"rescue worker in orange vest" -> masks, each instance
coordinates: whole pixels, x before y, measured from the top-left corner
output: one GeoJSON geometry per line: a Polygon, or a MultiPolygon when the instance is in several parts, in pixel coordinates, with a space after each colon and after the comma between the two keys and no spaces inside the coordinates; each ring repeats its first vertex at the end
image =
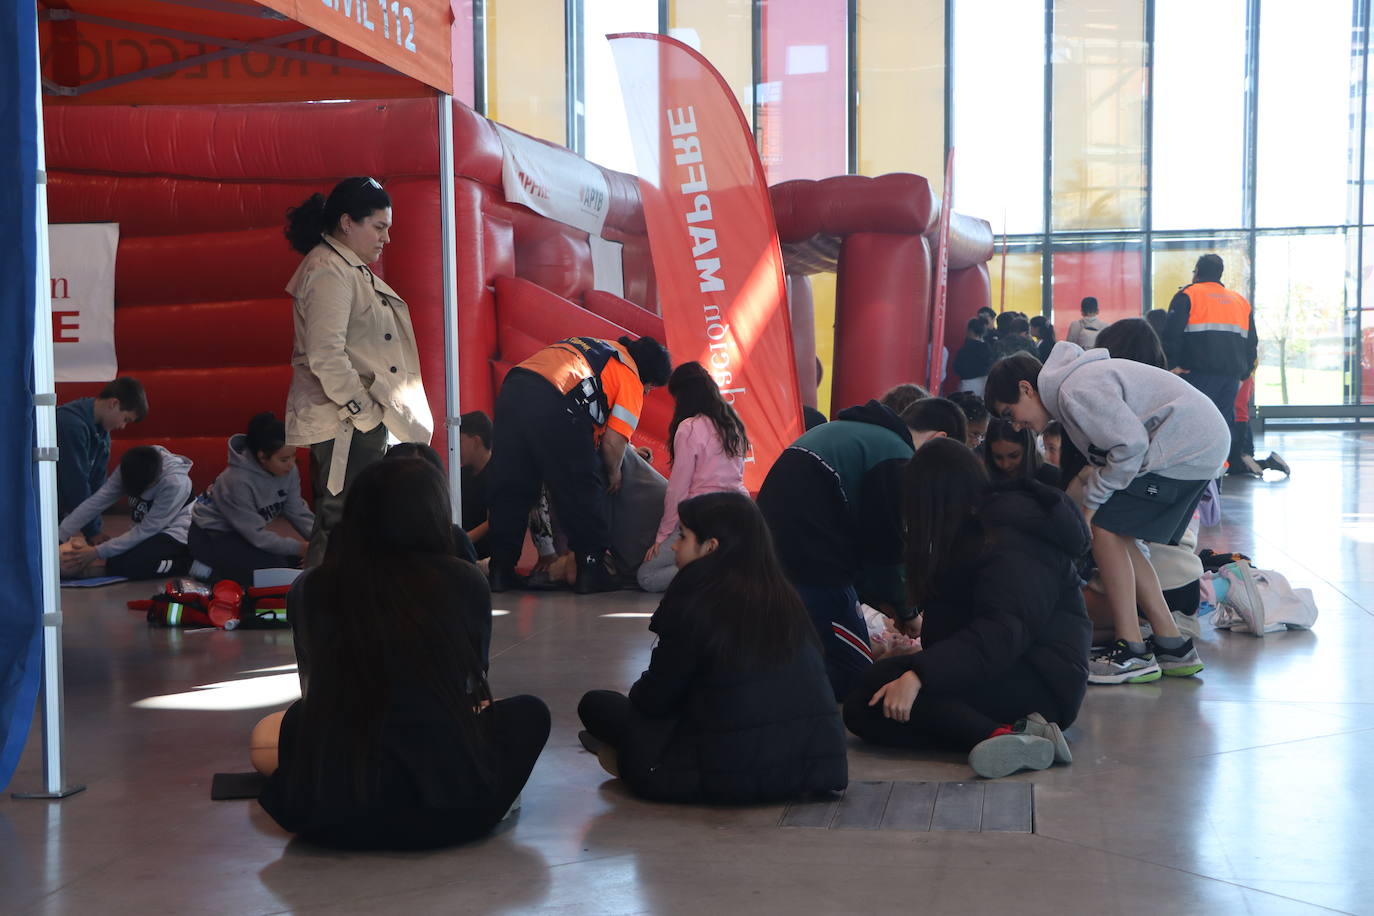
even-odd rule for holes
{"type": "Polygon", "coordinates": [[[1171,370],[1180,375],[1210,398],[1229,425],[1235,422],[1235,400],[1241,382],[1249,376],[1257,362],[1258,342],[1253,310],[1244,296],[1222,285],[1223,261],[1217,254],[1205,254],[1198,259],[1191,284],[1181,289],[1170,303],[1163,335],[1163,342],[1171,370]]]}
{"type": "Polygon", "coordinates": [[[565,531],[579,567],[575,589],[580,594],[609,590],[617,586],[604,565],[610,541],[606,496],[619,488],[622,456],[639,421],[645,395],[651,388],[666,384],[672,368],[668,351],[652,337],[611,341],[588,337],[575,337],[552,344],[510,370],[495,401],[489,509],[490,588],[495,593],[521,586],[515,572],[524,537],[528,513],[538,498],[541,484],[547,484],[560,527],[565,531]]]}

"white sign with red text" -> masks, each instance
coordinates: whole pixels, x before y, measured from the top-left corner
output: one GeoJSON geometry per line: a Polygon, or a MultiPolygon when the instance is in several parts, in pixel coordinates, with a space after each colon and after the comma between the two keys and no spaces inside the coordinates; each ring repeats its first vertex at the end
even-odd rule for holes
{"type": "Polygon", "coordinates": [[[49,226],[50,285],[55,380],[59,382],[109,381],[117,376],[118,367],[114,337],[114,302],[115,264],[119,230],[118,223],[98,224],[62,224],[49,226]]]}
{"type": "Polygon", "coordinates": [[[565,148],[551,146],[497,124],[497,129],[503,148],[503,189],[507,202],[520,204],[542,215],[598,236],[602,233],[609,207],[609,187],[606,177],[598,167],[565,148]]]}

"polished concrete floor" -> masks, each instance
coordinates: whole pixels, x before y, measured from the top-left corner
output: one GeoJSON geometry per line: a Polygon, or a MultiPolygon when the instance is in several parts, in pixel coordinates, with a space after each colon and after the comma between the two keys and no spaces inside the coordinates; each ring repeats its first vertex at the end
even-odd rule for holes
{"type": "MultiPolygon", "coordinates": [[[[263,632],[182,632],[150,629],[122,603],[153,591],[148,583],[65,593],[68,773],[88,790],[61,802],[0,800],[0,912],[9,913],[629,913],[1304,913],[1324,910],[1374,914],[1374,592],[1374,482],[1374,474],[1374,437],[1313,430],[1266,437],[1295,468],[1292,481],[1228,481],[1222,524],[1203,533],[1203,546],[1241,550],[1315,592],[1321,615],[1313,631],[1255,637],[1205,630],[1201,645],[1208,667],[1200,678],[1133,687],[1094,688],[1071,737],[1074,765],[1012,778],[1036,785],[1035,834],[826,830],[778,826],[783,806],[736,809],[670,807],[631,799],[577,746],[575,704],[587,687],[627,687],[643,667],[652,641],[644,626],[655,602],[638,592],[599,597],[499,595],[491,676],[497,693],[534,693],[548,700],[554,732],[524,794],[523,809],[491,838],[476,845],[423,854],[344,855],[291,841],[251,802],[211,802],[212,773],[247,769],[246,735],[257,718],[291,700],[296,688],[290,636],[263,632]]],[[[852,745],[850,779],[952,781],[971,776],[959,758],[916,759],[852,745]]],[[[40,756],[34,739],[10,789],[38,788],[40,756]]]]}

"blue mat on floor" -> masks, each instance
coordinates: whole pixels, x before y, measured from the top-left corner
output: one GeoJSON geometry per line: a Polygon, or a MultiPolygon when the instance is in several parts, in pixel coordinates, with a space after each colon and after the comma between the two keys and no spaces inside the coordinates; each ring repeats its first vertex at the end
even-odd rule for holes
{"type": "Polygon", "coordinates": [[[69,580],[61,580],[60,585],[65,588],[94,588],[106,585],[129,581],[127,577],[115,576],[106,576],[69,580]]]}

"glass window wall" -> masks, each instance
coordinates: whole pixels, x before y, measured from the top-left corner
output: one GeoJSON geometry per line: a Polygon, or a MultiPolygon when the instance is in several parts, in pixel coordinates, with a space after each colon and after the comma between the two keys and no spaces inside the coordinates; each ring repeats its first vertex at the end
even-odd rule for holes
{"type": "Polygon", "coordinates": [[[956,210],[988,219],[995,233],[1035,233],[1044,230],[1044,142],[1045,120],[1044,77],[1045,57],[1043,5],[1022,0],[955,0],[953,42],[953,145],[956,151],[955,176],[956,210]]]}
{"type": "Polygon", "coordinates": [[[585,157],[607,168],[635,174],[634,153],[614,58],[606,35],[624,32],[655,32],[659,31],[658,0],[582,0],[583,34],[585,137],[585,157]]]}

